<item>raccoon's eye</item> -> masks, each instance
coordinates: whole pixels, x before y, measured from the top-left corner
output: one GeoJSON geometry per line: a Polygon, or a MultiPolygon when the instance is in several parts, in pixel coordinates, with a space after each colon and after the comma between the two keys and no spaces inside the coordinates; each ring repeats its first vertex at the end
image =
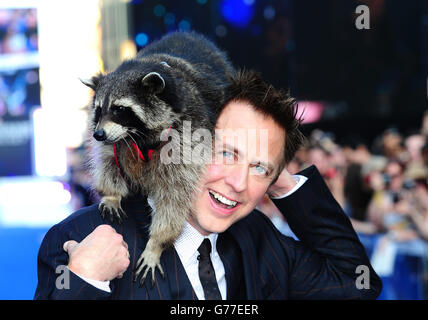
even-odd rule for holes
{"type": "Polygon", "coordinates": [[[117,116],[121,114],[125,111],[125,107],[121,106],[119,106],[113,105],[112,108],[113,114],[117,116]]]}

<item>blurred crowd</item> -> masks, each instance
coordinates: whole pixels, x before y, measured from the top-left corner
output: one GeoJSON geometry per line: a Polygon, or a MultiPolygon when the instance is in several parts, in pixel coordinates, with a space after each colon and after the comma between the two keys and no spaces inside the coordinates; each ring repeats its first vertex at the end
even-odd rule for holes
{"type": "MultiPolygon", "coordinates": [[[[296,155],[295,159],[289,164],[288,169],[291,173],[295,173],[312,164],[316,165],[322,175],[335,198],[350,218],[355,230],[359,233],[365,234],[388,233],[394,239],[398,241],[406,241],[413,240],[418,238],[428,240],[428,112],[426,112],[420,129],[406,135],[401,134],[396,128],[390,128],[386,130],[369,146],[357,137],[352,137],[346,142],[338,144],[333,134],[315,129],[308,138],[308,142],[296,155]]],[[[266,201],[264,210],[272,217],[277,219],[277,213],[266,201]]]]}

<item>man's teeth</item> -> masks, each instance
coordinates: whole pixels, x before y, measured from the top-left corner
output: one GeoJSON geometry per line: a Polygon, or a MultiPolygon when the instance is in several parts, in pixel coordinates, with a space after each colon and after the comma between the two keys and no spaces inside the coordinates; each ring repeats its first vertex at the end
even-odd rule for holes
{"type": "Polygon", "coordinates": [[[220,202],[230,207],[235,207],[238,202],[230,200],[215,192],[211,190],[209,190],[210,194],[216,199],[220,202]]]}

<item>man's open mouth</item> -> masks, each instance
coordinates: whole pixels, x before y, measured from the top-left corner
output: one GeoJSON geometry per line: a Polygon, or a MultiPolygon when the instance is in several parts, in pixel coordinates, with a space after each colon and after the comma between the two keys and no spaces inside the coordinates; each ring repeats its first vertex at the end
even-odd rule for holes
{"type": "Polygon", "coordinates": [[[211,198],[217,203],[221,206],[225,208],[230,209],[234,208],[239,202],[228,199],[220,194],[210,189],[209,188],[209,193],[211,198]]]}

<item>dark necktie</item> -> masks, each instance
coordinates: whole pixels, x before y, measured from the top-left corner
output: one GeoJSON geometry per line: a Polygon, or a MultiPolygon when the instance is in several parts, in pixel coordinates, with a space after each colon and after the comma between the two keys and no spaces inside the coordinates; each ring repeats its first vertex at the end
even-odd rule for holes
{"type": "Polygon", "coordinates": [[[222,300],[219,288],[217,282],[212,262],[210,258],[211,248],[211,244],[210,240],[206,238],[203,241],[198,250],[200,254],[198,257],[199,263],[199,275],[202,286],[204,291],[204,295],[206,300],[222,300]]]}

